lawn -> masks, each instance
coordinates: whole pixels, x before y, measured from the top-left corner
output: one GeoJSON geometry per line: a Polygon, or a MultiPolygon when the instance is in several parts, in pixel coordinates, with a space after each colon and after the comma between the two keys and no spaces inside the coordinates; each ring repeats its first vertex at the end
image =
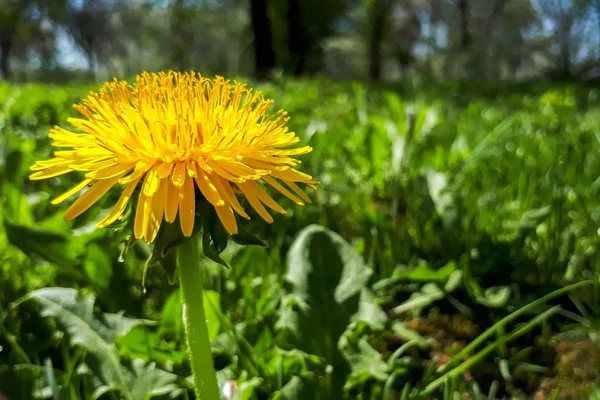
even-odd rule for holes
{"type": "MultiPolygon", "coordinates": [[[[578,84],[501,86],[452,83],[436,86],[413,82],[385,86],[333,81],[281,79],[257,87],[290,115],[289,127],[314,151],[301,157],[301,169],[321,181],[317,191],[307,191],[313,202],[300,208],[282,196],[272,194],[288,211],[269,226],[254,215],[243,228],[265,241],[248,247],[231,241],[204,241],[204,304],[219,383],[233,389],[233,399],[443,399],[544,398],[578,399],[599,396],[600,262],[600,90],[578,84]]],[[[191,399],[194,394],[186,350],[180,295],[169,252],[161,259],[161,245],[131,240],[129,218],[107,229],[94,229],[120,195],[114,190],[75,221],[62,220],[66,205],[51,205],[50,200],[80,182],[76,173],[44,181],[29,181],[29,166],[52,155],[48,132],[53,125],[69,126],[66,118],[77,115],[72,107],[97,85],[64,86],[0,84],[0,398],[14,399],[191,399]]]]}

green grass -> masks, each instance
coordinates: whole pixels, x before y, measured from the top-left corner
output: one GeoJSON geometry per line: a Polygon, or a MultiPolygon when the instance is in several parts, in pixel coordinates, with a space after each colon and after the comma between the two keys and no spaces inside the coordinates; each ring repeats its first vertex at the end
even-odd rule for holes
{"type": "MultiPolygon", "coordinates": [[[[244,228],[266,241],[269,247],[243,246],[230,242],[220,256],[230,269],[207,259],[204,300],[219,382],[236,381],[236,399],[388,399],[455,398],[456,392],[474,398],[526,398],[539,391],[558,398],[596,393],[600,356],[596,343],[600,321],[600,234],[600,91],[578,85],[480,87],[460,82],[426,87],[419,83],[377,87],[348,82],[280,80],[259,87],[291,115],[290,128],[315,150],[302,158],[302,168],[322,183],[303,209],[280,199],[289,212],[268,226],[255,217],[244,228]]],[[[67,125],[67,118],[75,115],[72,106],[94,86],[1,85],[0,100],[0,389],[9,399],[48,399],[193,398],[177,285],[172,285],[175,273],[159,262],[149,269],[142,289],[142,274],[153,247],[128,241],[126,229],[92,229],[119,196],[113,192],[74,222],[62,221],[65,206],[52,206],[48,200],[72,186],[79,176],[32,182],[27,179],[29,165],[52,154],[47,132],[53,124],[67,125]]],[[[224,249],[206,249],[213,259],[224,249]]]]}

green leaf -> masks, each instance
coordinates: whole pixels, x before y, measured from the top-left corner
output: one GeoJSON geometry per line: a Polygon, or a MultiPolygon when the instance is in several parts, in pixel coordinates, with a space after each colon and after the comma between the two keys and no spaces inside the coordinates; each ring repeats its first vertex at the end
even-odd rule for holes
{"type": "Polygon", "coordinates": [[[242,245],[257,245],[259,246],[268,247],[268,243],[267,243],[257,236],[249,232],[244,228],[242,224],[238,217],[237,223],[238,221],[238,233],[230,236],[235,243],[242,245]]]}
{"type": "Polygon", "coordinates": [[[5,399],[11,399],[28,400],[33,399],[33,393],[35,388],[38,387],[38,383],[43,375],[43,371],[41,367],[28,364],[20,364],[16,365],[0,365],[0,393],[7,397],[5,399]]]}
{"type": "Polygon", "coordinates": [[[4,226],[6,233],[9,242],[35,261],[40,258],[48,262],[54,263],[64,267],[72,267],[74,264],[74,257],[67,236],[53,232],[28,227],[13,223],[5,219],[4,226]]]}
{"type": "Polygon", "coordinates": [[[239,384],[237,388],[233,392],[233,400],[250,400],[256,398],[256,393],[258,389],[262,383],[262,379],[258,378],[259,377],[255,377],[251,379],[243,382],[239,384]]]}
{"type": "Polygon", "coordinates": [[[411,311],[419,311],[432,304],[436,301],[444,297],[444,293],[435,283],[428,283],[422,287],[420,291],[413,293],[407,301],[396,307],[391,311],[396,315],[411,311]]]}
{"type": "Polygon", "coordinates": [[[449,262],[443,267],[437,270],[432,269],[425,265],[420,265],[411,270],[398,270],[394,271],[394,278],[403,279],[414,282],[423,282],[421,283],[434,282],[443,283],[447,281],[451,275],[456,269],[456,264],[453,262],[449,262]]]}
{"type": "Polygon", "coordinates": [[[373,330],[381,330],[385,327],[385,323],[388,321],[387,315],[378,305],[375,297],[371,291],[364,287],[361,291],[359,303],[359,311],[352,317],[352,321],[357,322],[359,321],[367,323],[373,330]]]}
{"type": "MultiPolygon", "coordinates": [[[[124,336],[115,338],[118,346],[120,355],[125,356],[131,359],[142,359],[148,361],[154,361],[163,365],[172,364],[175,366],[180,366],[186,362],[187,356],[181,345],[182,341],[167,341],[160,335],[162,334],[151,327],[139,325],[135,327],[124,336]]],[[[177,315],[181,318],[181,313],[177,315]]]]}
{"type": "Polygon", "coordinates": [[[68,335],[71,344],[79,346],[87,350],[86,362],[105,384],[116,383],[124,398],[129,399],[133,398],[128,386],[127,376],[121,367],[117,351],[114,342],[116,337],[125,335],[134,327],[142,322],[141,320],[126,318],[119,314],[104,314],[98,317],[94,313],[94,298],[91,294],[86,296],[73,289],[63,288],[46,288],[29,293],[26,298],[37,302],[41,307],[41,316],[54,318],[57,323],[68,335]]]}
{"type": "Polygon", "coordinates": [[[358,343],[357,349],[349,348],[343,349],[343,353],[351,367],[352,372],[344,387],[345,390],[350,390],[355,387],[361,385],[366,381],[372,379],[383,382],[387,379],[390,368],[381,355],[364,339],[360,339],[358,343]]]}
{"type": "Polygon", "coordinates": [[[429,192],[437,213],[442,219],[446,225],[450,224],[456,217],[456,211],[454,207],[454,200],[451,194],[446,190],[447,184],[447,178],[445,174],[433,170],[429,170],[426,175],[429,192]]]}
{"type": "Polygon", "coordinates": [[[84,269],[91,280],[101,288],[108,288],[112,274],[112,260],[101,246],[95,243],[93,243],[88,246],[88,250],[86,258],[84,262],[84,269]]]}
{"type": "Polygon", "coordinates": [[[510,299],[511,291],[510,287],[506,286],[500,286],[498,287],[493,287],[486,289],[483,296],[478,296],[477,299],[478,302],[488,307],[498,308],[504,306],[508,301],[510,299]]]}
{"type": "Polygon", "coordinates": [[[365,289],[372,272],[354,248],[339,235],[321,226],[312,225],[302,230],[292,245],[288,254],[286,281],[291,285],[291,294],[285,297],[281,317],[276,326],[282,345],[297,348],[307,353],[318,355],[326,359],[328,364],[333,365],[332,392],[340,397],[350,367],[339,350],[338,343],[352,319],[365,321],[380,327],[384,317],[375,310],[376,306],[365,289]],[[362,311],[360,307],[362,293],[363,306],[362,311]]]}
{"type": "Polygon", "coordinates": [[[316,396],[317,391],[314,383],[307,379],[303,379],[298,376],[293,376],[281,389],[273,394],[270,399],[273,400],[301,400],[313,398],[316,396]]]}
{"type": "Polygon", "coordinates": [[[399,321],[395,321],[392,325],[392,329],[395,334],[402,339],[403,342],[417,342],[419,347],[425,347],[429,344],[428,339],[426,339],[417,332],[406,327],[406,323],[399,321]]]}
{"type": "Polygon", "coordinates": [[[219,333],[221,325],[220,323],[219,314],[221,313],[220,308],[220,298],[219,293],[211,290],[203,290],[203,299],[209,338],[212,342],[216,338],[219,333]]]}
{"type": "Polygon", "coordinates": [[[458,288],[462,281],[463,273],[461,270],[456,270],[451,273],[444,287],[444,290],[449,293],[453,292],[454,291],[458,288]]]}
{"type": "Polygon", "coordinates": [[[311,225],[300,232],[290,249],[287,260],[288,268],[286,279],[294,288],[294,292],[304,297],[317,296],[323,296],[329,291],[334,292],[334,298],[329,300],[334,300],[338,305],[359,294],[361,290],[366,284],[372,273],[371,269],[366,266],[360,255],[356,253],[355,249],[339,235],[323,227],[311,225]]]}
{"type": "Polygon", "coordinates": [[[184,329],[182,317],[183,313],[180,288],[178,288],[168,297],[163,308],[161,315],[160,333],[166,333],[174,335],[177,339],[184,339],[184,329]]]}
{"type": "Polygon", "coordinates": [[[168,395],[178,390],[179,386],[174,383],[178,380],[178,376],[157,368],[155,363],[145,363],[143,360],[137,359],[132,361],[131,365],[127,369],[127,382],[132,399],[150,399],[156,396],[163,396],[168,395]]]}

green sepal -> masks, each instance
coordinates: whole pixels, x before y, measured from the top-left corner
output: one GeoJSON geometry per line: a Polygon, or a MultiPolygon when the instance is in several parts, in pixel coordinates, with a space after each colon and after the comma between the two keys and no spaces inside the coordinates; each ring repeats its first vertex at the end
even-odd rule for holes
{"type": "Polygon", "coordinates": [[[145,279],[149,269],[158,263],[162,266],[168,277],[170,285],[175,283],[176,265],[173,251],[168,251],[188,241],[197,234],[202,227],[200,221],[200,217],[196,214],[194,228],[191,237],[185,237],[181,229],[179,217],[172,223],[163,222],[157,235],[154,242],[154,247],[151,255],[146,262],[143,271],[142,284],[145,288],[145,279]],[[162,261],[166,259],[166,263],[162,261]]]}
{"type": "Polygon", "coordinates": [[[203,229],[202,246],[205,255],[210,259],[228,268],[229,268],[228,264],[219,256],[226,249],[228,241],[228,234],[217,215],[213,206],[204,199],[199,204],[199,209],[202,220],[203,229]]]}
{"type": "Polygon", "coordinates": [[[263,240],[259,237],[245,230],[243,226],[238,219],[237,223],[238,229],[238,233],[231,235],[232,240],[236,243],[242,245],[256,245],[268,248],[269,247],[268,243],[263,240]]]}

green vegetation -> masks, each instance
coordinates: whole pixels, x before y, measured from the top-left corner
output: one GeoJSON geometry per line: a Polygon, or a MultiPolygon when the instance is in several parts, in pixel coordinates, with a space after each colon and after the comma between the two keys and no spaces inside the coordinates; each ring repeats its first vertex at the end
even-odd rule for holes
{"type": "MultiPolygon", "coordinates": [[[[234,399],[395,399],[454,398],[457,393],[473,398],[584,398],[595,395],[600,373],[600,352],[596,344],[600,325],[600,135],[600,90],[578,86],[475,88],[459,83],[430,88],[414,83],[385,88],[320,80],[277,80],[259,87],[292,117],[290,127],[315,150],[302,158],[304,170],[322,181],[318,191],[310,194],[313,203],[301,208],[281,200],[289,212],[268,226],[254,217],[244,228],[262,238],[269,247],[229,245],[210,252],[230,268],[206,259],[204,303],[219,382],[235,381],[234,399]]],[[[29,166],[52,152],[46,135],[53,124],[66,125],[74,104],[92,87],[0,84],[0,205],[0,392],[9,399],[193,399],[181,314],[182,310],[174,272],[158,263],[149,270],[142,289],[142,271],[153,250],[147,243],[129,241],[127,229],[93,229],[119,195],[112,193],[75,221],[62,221],[65,206],[52,206],[49,200],[77,183],[77,177],[66,176],[46,181],[28,181],[29,166]]]]}

